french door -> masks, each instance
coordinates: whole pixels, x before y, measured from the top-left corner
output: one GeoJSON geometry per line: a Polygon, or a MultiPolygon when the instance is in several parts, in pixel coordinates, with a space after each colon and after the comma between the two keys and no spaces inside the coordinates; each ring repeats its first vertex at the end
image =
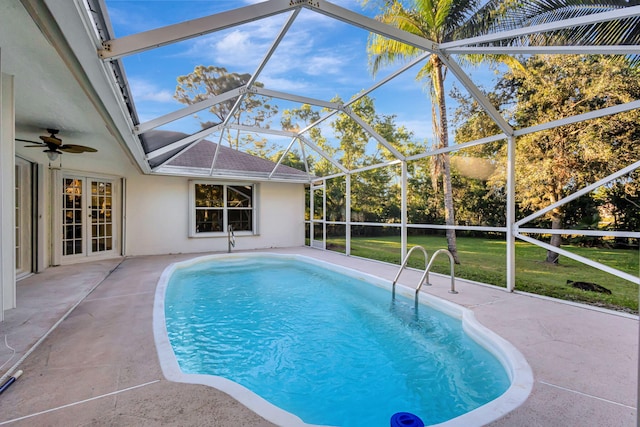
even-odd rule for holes
{"type": "Polygon", "coordinates": [[[33,187],[32,164],[22,158],[16,157],[15,162],[15,270],[16,278],[19,279],[30,274],[33,270],[33,238],[34,234],[33,195],[33,187]]]}
{"type": "Polygon", "coordinates": [[[63,175],[62,180],[62,203],[61,228],[62,232],[61,247],[62,260],[99,255],[111,255],[116,253],[114,202],[115,180],[79,176],[63,175]]]}

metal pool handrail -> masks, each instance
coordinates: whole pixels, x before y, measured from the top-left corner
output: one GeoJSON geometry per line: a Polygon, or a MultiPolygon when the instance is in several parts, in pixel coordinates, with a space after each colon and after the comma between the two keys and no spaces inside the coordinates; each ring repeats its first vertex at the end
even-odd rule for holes
{"type": "Polygon", "coordinates": [[[228,227],[228,253],[231,253],[231,248],[234,247],[235,247],[235,237],[232,224],[231,226],[230,224],[228,227]]]}
{"type": "Polygon", "coordinates": [[[401,266],[393,281],[392,286],[392,293],[395,297],[395,286],[402,272],[406,266],[408,262],[410,256],[414,250],[419,249],[423,252],[425,260],[425,271],[428,267],[427,266],[428,254],[426,250],[422,246],[416,245],[411,248],[405,257],[401,266]]]}
{"type": "Polygon", "coordinates": [[[456,294],[458,293],[455,289],[454,263],[454,258],[450,251],[446,249],[438,249],[432,256],[418,285],[416,288],[415,293],[416,301],[420,290],[422,285],[425,281],[428,282],[429,278],[429,272],[434,260],[439,253],[445,253],[448,255],[450,262],[450,268],[451,288],[448,293],[456,294]]]}

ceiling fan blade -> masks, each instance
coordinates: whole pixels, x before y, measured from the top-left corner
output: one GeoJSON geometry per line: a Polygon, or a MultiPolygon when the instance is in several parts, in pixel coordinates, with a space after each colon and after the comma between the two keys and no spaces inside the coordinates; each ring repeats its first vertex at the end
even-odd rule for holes
{"type": "Polygon", "coordinates": [[[47,144],[53,144],[59,146],[63,145],[62,144],[62,140],[52,135],[53,136],[40,136],[39,138],[47,144]]]}
{"type": "Polygon", "coordinates": [[[98,150],[91,147],[81,145],[71,144],[64,144],[66,145],[62,145],[58,148],[63,151],[76,153],[91,152],[97,152],[98,150]]]}
{"type": "Polygon", "coordinates": [[[41,142],[29,140],[17,138],[14,140],[26,143],[36,144],[40,144],[40,146],[41,146],[45,145],[41,142]]]}
{"type": "Polygon", "coordinates": [[[59,151],[66,153],[77,154],[83,153],[83,151],[77,149],[66,147],[62,147],[58,149],[60,150],[59,151]]]}
{"type": "Polygon", "coordinates": [[[42,148],[47,146],[44,145],[26,145],[28,146],[24,146],[24,148],[42,148]]]}

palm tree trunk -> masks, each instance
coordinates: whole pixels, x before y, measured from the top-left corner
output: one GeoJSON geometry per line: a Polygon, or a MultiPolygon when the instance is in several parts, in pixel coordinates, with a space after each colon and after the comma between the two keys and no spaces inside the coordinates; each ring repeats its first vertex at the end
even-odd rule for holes
{"type": "MultiPolygon", "coordinates": [[[[444,85],[443,64],[437,56],[433,55],[433,88],[435,95],[434,101],[437,103],[438,107],[439,130],[438,135],[440,147],[448,147],[448,127],[446,111],[446,103],[444,85]]],[[[455,225],[454,208],[450,164],[450,160],[447,152],[442,155],[444,204],[445,212],[445,221],[446,225],[451,226],[455,225]]],[[[456,234],[454,229],[446,229],[448,249],[451,253],[456,264],[461,264],[457,252],[456,234]]]]}

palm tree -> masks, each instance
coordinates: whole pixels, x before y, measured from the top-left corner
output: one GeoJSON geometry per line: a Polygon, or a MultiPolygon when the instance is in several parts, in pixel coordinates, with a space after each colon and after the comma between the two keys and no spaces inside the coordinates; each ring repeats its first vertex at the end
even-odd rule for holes
{"type": "MultiPolygon", "coordinates": [[[[491,0],[487,3],[480,0],[411,0],[411,7],[406,7],[400,0],[385,0],[385,6],[382,13],[375,18],[379,21],[438,43],[486,34],[490,31],[499,31],[522,28],[528,25],[541,24],[636,5],[640,0],[618,0],[598,2],[593,0],[535,0],[523,2],[519,0],[491,0]]],[[[555,31],[542,36],[530,35],[503,40],[502,44],[521,45],[582,44],[599,45],[636,42],[640,39],[639,17],[619,21],[555,31]]],[[[438,149],[449,146],[444,85],[446,67],[438,55],[432,54],[418,73],[416,79],[427,83],[432,101],[432,122],[438,149]]],[[[383,66],[412,59],[424,53],[420,49],[376,34],[371,34],[367,47],[371,70],[374,75],[383,66]]],[[[446,225],[455,226],[449,155],[445,153],[437,156],[433,163],[432,181],[437,184],[437,178],[442,174],[446,225]]],[[[483,61],[501,62],[510,67],[522,66],[514,57],[507,55],[468,55],[467,60],[475,65],[483,61]]],[[[448,249],[459,264],[454,229],[447,229],[448,249]]]]}
{"type": "MultiPolygon", "coordinates": [[[[453,31],[458,29],[466,20],[469,9],[477,9],[479,1],[473,0],[464,0],[460,1],[444,0],[435,3],[429,0],[415,0],[415,7],[411,9],[405,8],[398,0],[386,2],[386,7],[382,14],[376,17],[377,20],[408,32],[436,42],[442,42],[453,31]]],[[[438,55],[431,55],[417,75],[417,80],[423,80],[427,83],[432,101],[432,123],[438,148],[448,147],[448,123],[446,113],[446,102],[444,84],[446,68],[438,55]]],[[[381,67],[396,62],[413,58],[424,52],[414,47],[373,33],[369,39],[367,48],[372,72],[374,76],[381,67]]],[[[445,153],[437,156],[432,163],[432,180],[436,189],[439,178],[442,174],[445,214],[445,223],[450,226],[455,225],[449,155],[445,153]]],[[[447,229],[448,248],[457,264],[459,264],[459,258],[457,253],[455,229],[447,229]]]]}

